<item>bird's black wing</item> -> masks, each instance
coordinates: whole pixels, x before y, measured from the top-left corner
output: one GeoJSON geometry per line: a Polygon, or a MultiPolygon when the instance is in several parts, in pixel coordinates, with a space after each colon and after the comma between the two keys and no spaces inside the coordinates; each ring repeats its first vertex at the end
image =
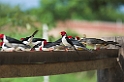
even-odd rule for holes
{"type": "Polygon", "coordinates": [[[43,47],[45,48],[49,48],[57,45],[57,43],[53,42],[49,42],[43,47]]]}
{"type": "Polygon", "coordinates": [[[60,40],[63,38],[61,38],[59,39],[54,42],[49,42],[43,47],[47,48],[58,45],[61,45],[59,44],[63,41],[60,40]]]}
{"type": "Polygon", "coordinates": [[[35,37],[33,36],[39,31],[37,30],[35,31],[34,32],[31,36],[35,37]]]}
{"type": "Polygon", "coordinates": [[[93,52],[84,46],[86,45],[84,45],[78,41],[76,40],[72,40],[73,44],[77,46],[81,46],[84,50],[86,50],[90,52],[93,52]]]}
{"type": "Polygon", "coordinates": [[[88,43],[86,42],[93,44],[104,44],[106,42],[104,40],[95,38],[83,38],[85,39],[81,39],[80,42],[85,42],[88,43]]]}
{"type": "Polygon", "coordinates": [[[72,40],[67,37],[65,37],[65,38],[69,44],[73,47],[77,54],[80,55],[76,48],[75,47],[72,41],[70,41],[72,40]]]}
{"type": "Polygon", "coordinates": [[[45,41],[45,39],[37,38],[33,38],[32,42],[43,41],[45,41]]]}
{"type": "Polygon", "coordinates": [[[65,37],[65,38],[70,45],[73,46],[74,46],[74,45],[71,40],[67,37],[65,37]]]}
{"type": "Polygon", "coordinates": [[[9,42],[10,43],[14,43],[23,44],[22,41],[16,39],[8,36],[6,36],[6,38],[9,42]]]}
{"type": "Polygon", "coordinates": [[[112,41],[107,41],[106,40],[107,44],[112,44],[115,45],[120,43],[112,41]]]}
{"type": "Polygon", "coordinates": [[[120,46],[118,42],[110,41],[106,41],[106,45],[111,44],[116,46],[121,47],[121,44],[120,46]]]}
{"type": "Polygon", "coordinates": [[[38,31],[37,29],[35,32],[34,31],[32,35],[25,38],[23,38],[22,43],[24,41],[28,41],[30,37],[31,39],[32,37],[31,41],[32,41],[34,36],[38,31]]]}

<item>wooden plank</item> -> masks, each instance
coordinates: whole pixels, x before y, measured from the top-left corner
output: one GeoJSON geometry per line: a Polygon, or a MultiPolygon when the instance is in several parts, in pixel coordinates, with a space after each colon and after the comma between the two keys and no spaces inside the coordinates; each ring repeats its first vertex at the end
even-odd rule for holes
{"type": "Polygon", "coordinates": [[[118,61],[122,71],[124,74],[124,44],[122,44],[122,46],[119,50],[119,54],[118,61]]]}
{"type": "Polygon", "coordinates": [[[38,65],[34,64],[20,65],[0,65],[0,77],[3,78],[18,77],[24,77],[39,76],[51,75],[58,74],[63,74],[67,73],[78,72],[92,70],[101,69],[113,67],[116,65],[117,65],[117,63],[116,58],[108,58],[108,59],[92,60],[88,61],[84,61],[70,62],[53,63],[49,64],[51,63],[43,64],[36,64],[38,65]]]}
{"type": "MultiPolygon", "coordinates": [[[[118,48],[119,49],[118,60],[118,62],[120,66],[123,73],[124,73],[124,37],[120,36],[116,37],[103,37],[103,40],[104,38],[107,42],[109,40],[114,41],[119,43],[120,46],[121,44],[121,48],[118,48]]],[[[112,47],[114,46],[110,46],[110,48],[114,48],[112,47]]],[[[118,47],[114,47],[115,48],[116,48],[118,47]]]]}
{"type": "Polygon", "coordinates": [[[118,64],[111,68],[97,70],[97,82],[124,82],[124,70],[123,72],[124,66],[124,56],[123,51],[124,53],[123,49],[124,51],[122,44],[123,46],[123,43],[124,37],[104,37],[104,40],[109,41],[114,41],[119,43],[122,47],[120,48],[113,45],[110,46],[109,49],[119,49],[119,60],[118,64]]]}
{"type": "Polygon", "coordinates": [[[36,64],[41,63],[39,64],[47,63],[51,63],[66,62],[78,61],[82,61],[83,59],[83,61],[94,60],[106,58],[117,58],[118,56],[118,49],[109,49],[105,50],[101,50],[95,51],[92,53],[85,51],[79,51],[79,54],[81,55],[76,54],[76,52],[75,51],[63,52],[65,51],[47,52],[10,52],[12,53],[6,52],[0,52],[0,65],[5,65],[20,64],[36,64]]]}
{"type": "Polygon", "coordinates": [[[101,70],[103,69],[97,70],[97,82],[124,82],[124,74],[120,68],[119,64],[115,65],[114,67],[105,69],[101,70]]]}
{"type": "Polygon", "coordinates": [[[120,47],[119,52],[118,61],[122,71],[124,74],[124,37],[121,37],[121,49],[120,47]]]}

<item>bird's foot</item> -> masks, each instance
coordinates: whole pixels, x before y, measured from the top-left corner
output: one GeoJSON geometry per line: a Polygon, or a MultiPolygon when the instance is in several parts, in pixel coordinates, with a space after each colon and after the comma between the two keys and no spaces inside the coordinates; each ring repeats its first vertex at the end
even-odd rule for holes
{"type": "Polygon", "coordinates": [[[49,48],[50,53],[51,52],[55,50],[53,48],[49,48]]]}
{"type": "Polygon", "coordinates": [[[69,51],[67,47],[65,50],[67,53],[69,51]]]}

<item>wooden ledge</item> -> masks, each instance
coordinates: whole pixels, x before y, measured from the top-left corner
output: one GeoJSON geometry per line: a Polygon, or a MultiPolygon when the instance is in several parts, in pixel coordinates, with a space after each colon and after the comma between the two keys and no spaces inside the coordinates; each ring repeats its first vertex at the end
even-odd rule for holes
{"type": "Polygon", "coordinates": [[[92,70],[102,69],[109,68],[116,66],[117,64],[116,58],[108,58],[108,59],[92,60],[88,61],[84,61],[70,62],[53,63],[49,64],[51,63],[47,64],[35,64],[19,65],[1,65],[0,68],[0,77],[3,78],[18,77],[26,77],[41,76],[49,75],[62,74],[76,72],[78,72],[92,70]]]}
{"type": "Polygon", "coordinates": [[[0,76],[1,78],[16,77],[24,77],[39,76],[52,75],[56,74],[60,74],[76,72],[92,70],[99,69],[109,68],[113,67],[117,65],[117,61],[116,59],[118,56],[118,49],[109,49],[107,50],[103,50],[95,51],[92,53],[85,51],[79,51],[79,54],[81,55],[76,54],[76,52],[75,51],[65,52],[61,51],[55,52],[10,52],[12,53],[6,52],[0,52],[0,76]]]}
{"type": "Polygon", "coordinates": [[[95,60],[107,58],[117,58],[118,56],[118,51],[120,50],[116,49],[109,49],[105,50],[93,51],[93,53],[92,53],[85,51],[79,51],[79,55],[80,54],[79,56],[75,51],[64,52],[64,51],[46,52],[0,52],[0,65],[12,65],[27,64],[36,64],[51,63],[66,62],[80,61],[84,61],[95,60]]]}

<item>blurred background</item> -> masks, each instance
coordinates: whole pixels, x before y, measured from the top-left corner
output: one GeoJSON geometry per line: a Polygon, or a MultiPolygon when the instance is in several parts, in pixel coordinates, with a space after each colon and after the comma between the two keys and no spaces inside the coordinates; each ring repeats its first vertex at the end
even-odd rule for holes
{"type": "MultiPolygon", "coordinates": [[[[23,37],[29,36],[34,30],[38,29],[39,31],[36,35],[36,37],[41,37],[42,39],[43,33],[43,28],[44,26],[48,27],[48,33],[49,41],[54,41],[59,38],[61,37],[59,32],[64,30],[67,31],[68,35],[77,36],[83,37],[81,36],[86,33],[87,37],[94,37],[101,38],[99,37],[118,36],[124,36],[124,32],[123,34],[124,28],[124,0],[29,0],[0,0],[0,33],[3,33],[9,36],[19,39],[23,37]]],[[[58,75],[55,75],[49,76],[48,82],[96,82],[97,80],[96,75],[96,71],[91,71],[75,73],[58,75]]],[[[25,78],[6,78],[8,79],[2,78],[0,80],[0,82],[44,82],[44,77],[29,77],[25,78]]]]}

